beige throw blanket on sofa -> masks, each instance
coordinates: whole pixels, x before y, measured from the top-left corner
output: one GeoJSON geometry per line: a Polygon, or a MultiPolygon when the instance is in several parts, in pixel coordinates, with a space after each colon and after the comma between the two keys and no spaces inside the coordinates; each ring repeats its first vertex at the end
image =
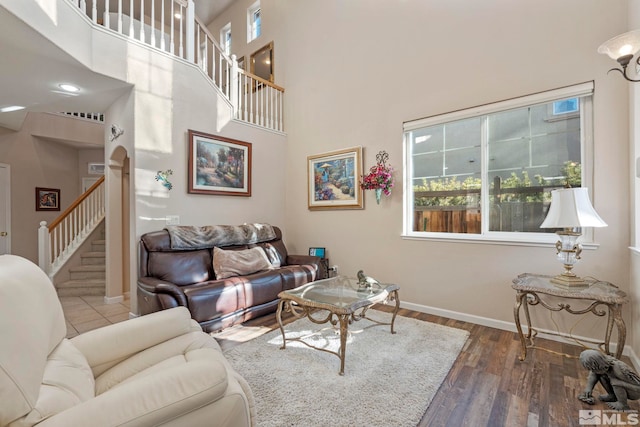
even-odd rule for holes
{"type": "Polygon", "coordinates": [[[277,236],[274,229],[270,224],[255,223],[236,226],[226,225],[204,226],[167,226],[165,229],[169,232],[172,249],[197,249],[249,244],[272,240],[277,236]]]}

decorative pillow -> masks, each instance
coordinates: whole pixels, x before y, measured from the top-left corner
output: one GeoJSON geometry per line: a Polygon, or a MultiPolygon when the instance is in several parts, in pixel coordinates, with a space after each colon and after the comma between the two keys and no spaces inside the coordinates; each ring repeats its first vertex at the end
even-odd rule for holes
{"type": "Polygon", "coordinates": [[[246,250],[223,250],[214,246],[213,255],[213,266],[217,280],[236,276],[241,276],[273,268],[267,257],[265,252],[261,247],[257,246],[246,250]]]}
{"type": "Polygon", "coordinates": [[[268,243],[262,246],[261,246],[264,250],[273,268],[277,268],[281,267],[281,263],[280,256],[278,252],[274,246],[268,243]]]}

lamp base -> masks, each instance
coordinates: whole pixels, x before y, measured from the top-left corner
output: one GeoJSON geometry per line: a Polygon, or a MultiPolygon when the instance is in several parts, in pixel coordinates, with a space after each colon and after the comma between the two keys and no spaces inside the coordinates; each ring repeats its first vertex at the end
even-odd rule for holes
{"type": "Polygon", "coordinates": [[[590,283],[575,275],[560,274],[552,278],[550,281],[557,286],[561,287],[565,289],[581,289],[589,287],[590,283]]]}

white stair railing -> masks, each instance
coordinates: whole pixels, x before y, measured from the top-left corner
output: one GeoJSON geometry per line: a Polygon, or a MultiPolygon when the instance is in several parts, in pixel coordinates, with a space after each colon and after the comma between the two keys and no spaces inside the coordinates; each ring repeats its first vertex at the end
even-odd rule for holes
{"type": "Polygon", "coordinates": [[[73,203],[57,218],[49,225],[44,221],[40,222],[38,233],[38,246],[39,266],[52,279],[60,268],[64,265],[104,218],[105,214],[105,185],[103,176],[73,203]]]}
{"type": "Polygon", "coordinates": [[[107,0],[103,2],[82,0],[67,0],[82,11],[93,25],[99,25],[154,48],[171,54],[197,65],[232,105],[236,119],[276,131],[283,131],[283,111],[284,89],[272,83],[239,68],[233,59],[226,55],[216,40],[206,27],[194,14],[194,0],[107,0]],[[97,10],[99,6],[105,10],[97,10]]]}
{"type": "Polygon", "coordinates": [[[104,113],[78,112],[59,112],[55,114],[57,114],[77,119],[100,123],[104,124],[104,113]]]}
{"type": "Polygon", "coordinates": [[[284,89],[275,85],[264,79],[239,69],[238,74],[237,96],[236,118],[259,126],[279,131],[283,131],[283,99],[284,89]]]}

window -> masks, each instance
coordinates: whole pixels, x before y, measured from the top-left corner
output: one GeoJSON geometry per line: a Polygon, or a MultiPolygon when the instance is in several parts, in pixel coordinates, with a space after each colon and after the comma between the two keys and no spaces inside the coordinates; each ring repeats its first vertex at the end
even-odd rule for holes
{"type": "MultiPolygon", "coordinates": [[[[564,187],[567,183],[576,188],[590,181],[592,126],[592,104],[593,82],[578,85],[424,119],[404,123],[404,139],[406,158],[404,235],[416,237],[498,241],[555,242],[554,230],[539,228],[549,208],[551,190],[564,187]]],[[[591,237],[589,230],[585,230],[584,238],[587,242],[591,237]]]]}
{"type": "Polygon", "coordinates": [[[223,51],[227,56],[231,56],[231,23],[227,23],[220,31],[220,45],[223,51]]]}
{"type": "Polygon", "coordinates": [[[247,38],[248,42],[257,39],[261,34],[261,11],[260,2],[256,1],[248,10],[247,17],[247,38]]]}

